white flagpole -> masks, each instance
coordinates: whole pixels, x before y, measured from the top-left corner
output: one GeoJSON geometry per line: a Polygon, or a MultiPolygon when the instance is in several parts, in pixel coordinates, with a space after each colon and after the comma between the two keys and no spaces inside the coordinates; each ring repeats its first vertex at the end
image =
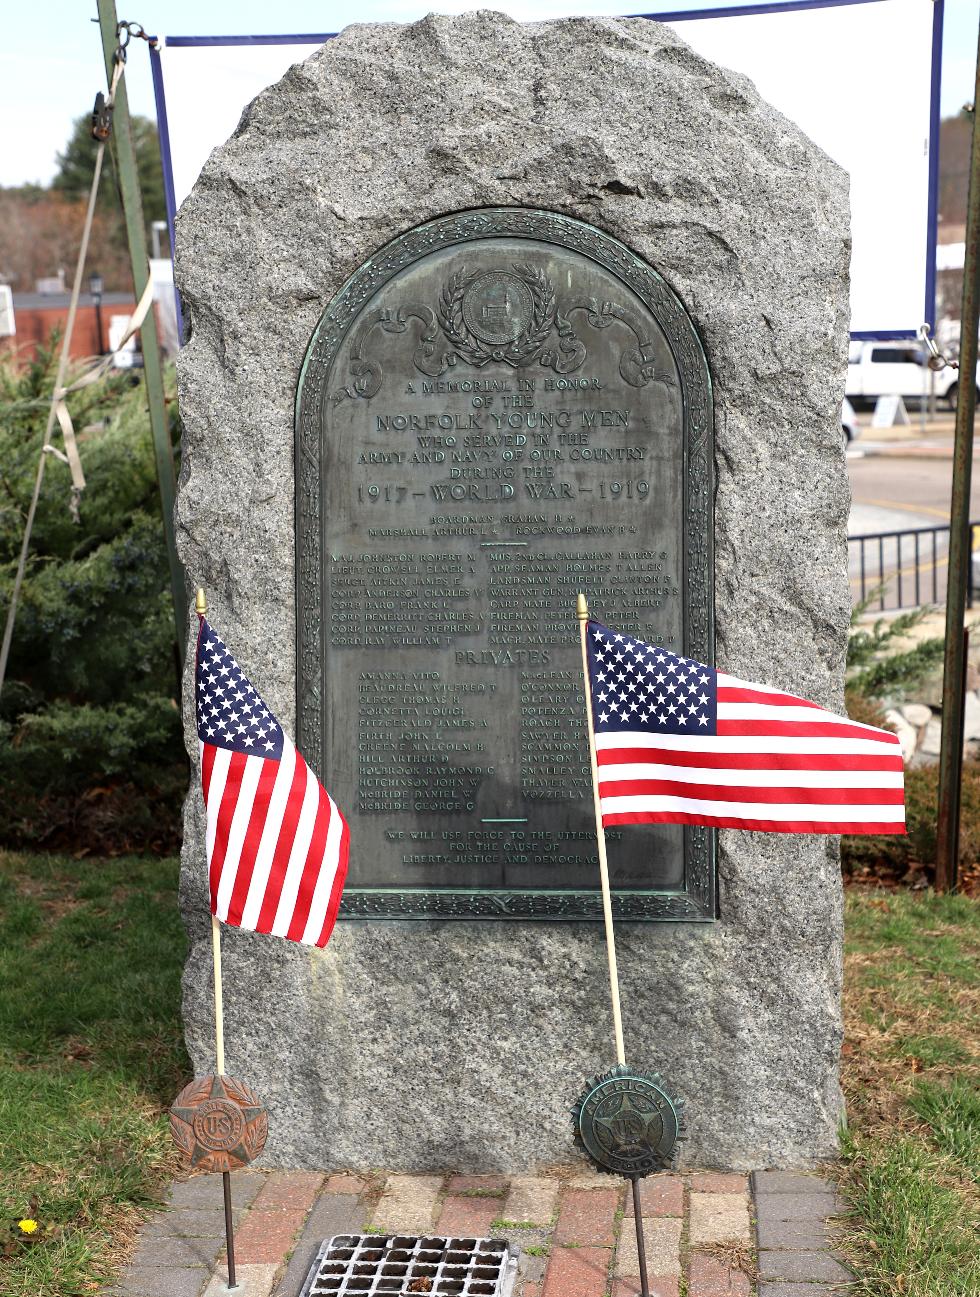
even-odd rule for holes
{"type": "MultiPolygon", "coordinates": [[[[223,1006],[220,936],[220,923],[212,912],[211,924],[215,1018],[216,1072],[219,1076],[224,1074],[224,1051],[223,1006]]],[[[195,610],[199,617],[206,617],[207,607],[205,591],[199,587],[196,593],[195,610]]]]}
{"type": "Polygon", "coordinates": [[[579,620],[592,782],[607,953],[617,1061],[621,1065],[626,1065],[620,999],[620,993],[605,838],[602,822],[592,703],[587,651],[587,625],[589,614],[586,597],[580,592],[577,601],[577,615],[579,620]]]}
{"type": "MultiPolygon", "coordinates": [[[[225,1074],[222,977],[221,966],[220,924],[216,916],[211,913],[211,924],[214,1002],[215,1010],[215,1072],[220,1077],[225,1074]]],[[[224,1171],[222,1176],[226,1239],[226,1255],[228,1270],[228,1290],[237,1288],[234,1242],[234,1233],[230,1177],[230,1172],[224,1171]]],[[[203,588],[197,588],[195,609],[200,618],[207,614],[206,596],[203,588]]]]}
{"type": "Polygon", "coordinates": [[[223,1008],[220,938],[220,925],[218,919],[212,913],[211,920],[214,991],[215,1015],[216,1061],[216,1071],[219,1076],[225,1073],[224,1056],[223,1008]]]}

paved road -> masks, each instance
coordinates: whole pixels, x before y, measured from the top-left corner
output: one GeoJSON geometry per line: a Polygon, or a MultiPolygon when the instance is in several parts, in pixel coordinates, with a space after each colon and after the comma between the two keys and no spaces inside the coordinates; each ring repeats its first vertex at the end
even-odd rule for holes
{"type": "MultiPolygon", "coordinates": [[[[941,526],[949,521],[952,459],[870,454],[863,457],[848,457],[848,469],[852,492],[852,507],[849,528],[850,536],[941,526]]],[[[926,534],[916,539],[891,540],[865,548],[863,587],[866,592],[880,581],[881,572],[890,585],[884,601],[887,608],[895,605],[899,576],[903,605],[922,600],[941,601],[946,579],[946,537],[926,534]]],[[[857,601],[862,593],[861,548],[852,544],[849,563],[853,598],[857,601]]],[[[971,491],[973,517],[980,519],[980,463],[975,463],[971,491]]]]}
{"type": "MultiPolygon", "coordinates": [[[[890,455],[868,455],[862,458],[849,458],[847,462],[855,511],[874,510],[876,515],[900,515],[899,520],[879,527],[861,527],[860,532],[907,526],[925,526],[948,521],[951,485],[952,460],[945,458],[908,458],[890,455]]],[[[980,463],[975,463],[972,480],[973,515],[980,518],[980,463]]]]}

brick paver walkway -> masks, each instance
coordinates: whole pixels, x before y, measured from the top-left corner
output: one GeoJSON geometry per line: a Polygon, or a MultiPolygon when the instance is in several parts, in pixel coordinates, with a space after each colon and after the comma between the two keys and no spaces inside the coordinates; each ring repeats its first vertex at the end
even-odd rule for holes
{"type": "MultiPolygon", "coordinates": [[[[238,1172],[232,1176],[239,1286],[234,1297],[297,1297],[321,1241],[331,1235],[369,1231],[504,1237],[521,1253],[515,1297],[634,1297],[641,1292],[631,1195],[625,1182],[571,1166],[550,1176],[357,1175],[304,1172],[238,1172]]],[[[829,1297],[846,1287],[852,1277],[833,1254],[829,1223],[842,1208],[832,1187],[816,1175],[767,1170],[751,1176],[714,1173],[663,1173],[642,1183],[648,1279],[654,1297],[829,1297]]],[[[146,1222],[130,1265],[108,1292],[123,1297],[227,1297],[220,1177],[209,1175],[173,1185],[166,1209],[146,1222]]]]}

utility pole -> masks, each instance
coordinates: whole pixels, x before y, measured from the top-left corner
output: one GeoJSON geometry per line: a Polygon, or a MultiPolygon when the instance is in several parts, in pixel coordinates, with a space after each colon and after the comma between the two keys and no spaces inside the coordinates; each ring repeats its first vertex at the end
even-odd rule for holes
{"type": "MultiPolygon", "coordinates": [[[[151,307],[140,330],[144,367],[144,376],[154,449],[165,540],[169,566],[178,653],[183,663],[187,634],[188,603],[183,569],[176,552],[174,517],[176,473],[165,405],[162,366],[155,318],[151,307]]],[[[121,77],[116,90],[112,137],[133,276],[136,302],[140,300],[149,278],[149,271],[142,204],[125,77],[121,77]]],[[[116,51],[120,44],[115,0],[97,0],[107,79],[111,83],[116,51]]]]}
{"type": "Polygon", "coordinates": [[[972,149],[967,211],[959,367],[952,486],[946,619],[935,888],[940,892],[954,891],[957,885],[959,833],[964,737],[964,704],[967,646],[964,623],[971,554],[970,507],[978,349],[978,312],[980,308],[980,132],[977,125],[977,111],[980,106],[980,44],[979,40],[973,113],[972,149]]]}

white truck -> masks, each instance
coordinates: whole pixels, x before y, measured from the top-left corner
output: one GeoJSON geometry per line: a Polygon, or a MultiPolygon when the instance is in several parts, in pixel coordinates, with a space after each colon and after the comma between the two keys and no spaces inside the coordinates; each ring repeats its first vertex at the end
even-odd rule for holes
{"type": "Polygon", "coordinates": [[[879,396],[899,395],[907,399],[928,397],[933,390],[937,399],[945,401],[951,410],[956,408],[960,371],[950,365],[935,373],[926,366],[927,352],[915,342],[851,341],[849,349],[849,360],[845,391],[846,397],[855,403],[876,401],[879,396]]]}

